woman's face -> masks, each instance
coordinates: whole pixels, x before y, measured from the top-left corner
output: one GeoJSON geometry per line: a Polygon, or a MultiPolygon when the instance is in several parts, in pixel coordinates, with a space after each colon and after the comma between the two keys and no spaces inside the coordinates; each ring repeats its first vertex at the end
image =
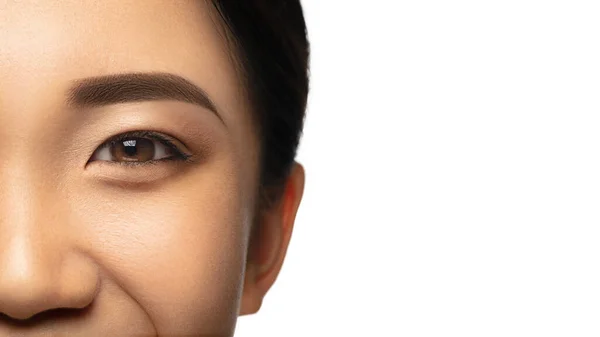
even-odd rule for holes
{"type": "Polygon", "coordinates": [[[224,38],[209,3],[203,1],[137,0],[0,1],[0,313],[0,335],[68,336],[115,336],[155,334],[231,335],[238,314],[250,226],[254,210],[257,178],[257,139],[243,93],[224,38]]]}

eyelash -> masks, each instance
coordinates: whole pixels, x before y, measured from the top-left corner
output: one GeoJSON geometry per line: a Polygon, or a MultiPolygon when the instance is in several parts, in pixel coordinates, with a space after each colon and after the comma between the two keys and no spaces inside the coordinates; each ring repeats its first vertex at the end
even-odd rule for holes
{"type": "MultiPolygon", "coordinates": [[[[98,150],[113,146],[129,138],[141,138],[148,139],[160,142],[163,145],[167,147],[173,152],[173,156],[155,160],[150,160],[142,162],[114,161],[98,160],[111,164],[116,164],[128,167],[133,167],[158,164],[159,162],[174,161],[179,161],[192,162],[192,155],[188,154],[181,150],[178,146],[174,144],[170,137],[157,132],[144,130],[140,130],[136,131],[132,131],[119,134],[107,140],[94,151],[94,155],[98,150]]],[[[87,163],[95,161],[90,159],[87,163]]]]}

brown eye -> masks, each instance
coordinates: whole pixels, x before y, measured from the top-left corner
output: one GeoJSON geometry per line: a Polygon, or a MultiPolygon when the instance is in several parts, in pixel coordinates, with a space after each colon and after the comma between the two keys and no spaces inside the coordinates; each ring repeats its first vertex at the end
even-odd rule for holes
{"type": "Polygon", "coordinates": [[[108,141],[98,148],[91,157],[90,161],[103,161],[123,163],[143,163],[154,162],[166,159],[179,159],[184,160],[189,157],[175,146],[172,141],[156,133],[142,131],[144,132],[134,132],[117,136],[112,140],[108,141]]]}
{"type": "Polygon", "coordinates": [[[121,162],[124,161],[143,162],[153,160],[155,156],[155,145],[153,140],[142,138],[126,138],[109,145],[109,150],[113,160],[121,162]]]}

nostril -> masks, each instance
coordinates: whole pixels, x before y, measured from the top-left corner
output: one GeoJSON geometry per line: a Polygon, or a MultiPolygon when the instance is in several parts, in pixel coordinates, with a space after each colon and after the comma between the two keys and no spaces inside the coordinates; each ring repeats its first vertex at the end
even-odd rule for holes
{"type": "Polygon", "coordinates": [[[93,303],[83,308],[59,308],[47,310],[36,314],[26,319],[20,319],[9,316],[3,313],[0,313],[0,323],[5,322],[16,327],[27,327],[44,324],[46,322],[50,322],[74,320],[78,320],[89,314],[93,303]]]}

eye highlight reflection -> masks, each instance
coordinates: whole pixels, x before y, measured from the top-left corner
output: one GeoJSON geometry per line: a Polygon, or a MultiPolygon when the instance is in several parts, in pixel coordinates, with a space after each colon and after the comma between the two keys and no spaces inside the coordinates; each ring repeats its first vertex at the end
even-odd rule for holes
{"type": "Polygon", "coordinates": [[[97,148],[88,162],[100,161],[125,165],[136,165],[155,164],[159,162],[172,160],[187,161],[192,156],[183,150],[177,145],[178,141],[171,137],[152,131],[133,131],[120,134],[110,139],[97,148]]]}

